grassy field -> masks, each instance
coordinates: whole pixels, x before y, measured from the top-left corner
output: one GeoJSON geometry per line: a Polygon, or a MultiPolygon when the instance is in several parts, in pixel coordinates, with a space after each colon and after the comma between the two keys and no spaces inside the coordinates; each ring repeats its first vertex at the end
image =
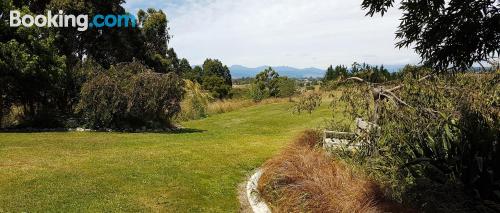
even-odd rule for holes
{"type": "Polygon", "coordinates": [[[160,133],[31,133],[0,133],[0,211],[28,212],[51,211],[65,212],[72,211],[154,211],[185,212],[236,212],[239,207],[236,188],[245,178],[247,174],[275,154],[303,129],[319,127],[325,119],[331,118],[331,112],[326,103],[312,114],[291,115],[289,103],[276,103],[246,108],[227,113],[212,116],[206,119],[181,123],[188,130],[183,133],[172,134],[160,133]]]}

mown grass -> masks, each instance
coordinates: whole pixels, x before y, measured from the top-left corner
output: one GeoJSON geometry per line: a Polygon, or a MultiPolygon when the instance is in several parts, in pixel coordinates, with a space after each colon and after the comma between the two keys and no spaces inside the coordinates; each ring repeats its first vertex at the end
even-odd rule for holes
{"type": "Polygon", "coordinates": [[[302,130],[320,126],[325,119],[331,118],[331,112],[326,103],[312,114],[292,115],[290,111],[291,103],[276,103],[250,107],[212,116],[206,119],[186,122],[181,125],[191,130],[180,133],[133,133],[0,133],[0,212],[7,211],[18,212],[22,211],[35,212],[56,211],[60,212],[77,211],[93,212],[98,211],[157,211],[180,212],[236,212],[239,207],[236,188],[249,172],[274,155],[302,130]]]}

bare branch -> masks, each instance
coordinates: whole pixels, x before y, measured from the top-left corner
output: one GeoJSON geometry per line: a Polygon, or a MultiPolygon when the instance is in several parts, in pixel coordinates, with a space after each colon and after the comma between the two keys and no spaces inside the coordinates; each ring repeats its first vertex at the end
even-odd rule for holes
{"type": "MultiPolygon", "coordinates": [[[[399,89],[403,88],[404,86],[405,85],[401,84],[397,86],[388,90],[385,90],[391,92],[392,92],[399,89]]],[[[434,75],[432,74],[428,74],[430,75],[427,75],[419,79],[418,82],[420,82],[429,78],[434,75]]]]}
{"type": "Polygon", "coordinates": [[[384,90],[381,94],[387,97],[389,97],[389,96],[396,100],[399,103],[403,105],[408,107],[413,108],[413,107],[409,105],[390,91],[384,90]]]}
{"type": "Polygon", "coordinates": [[[345,80],[345,81],[354,80],[360,82],[364,82],[366,81],[358,77],[350,77],[346,79],[345,80]]]}

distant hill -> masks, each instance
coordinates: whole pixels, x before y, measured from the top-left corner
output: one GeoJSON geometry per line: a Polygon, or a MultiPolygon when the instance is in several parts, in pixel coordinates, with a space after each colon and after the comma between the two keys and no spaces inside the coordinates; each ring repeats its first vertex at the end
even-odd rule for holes
{"type": "MultiPolygon", "coordinates": [[[[293,78],[322,77],[324,76],[326,69],[321,69],[312,67],[310,68],[297,68],[286,66],[272,66],[272,68],[278,72],[280,76],[285,76],[293,78]]],[[[229,67],[231,74],[234,79],[245,77],[254,77],[260,72],[266,69],[269,66],[263,66],[252,68],[247,67],[240,65],[234,65],[229,67]]],[[[383,65],[390,72],[394,72],[398,71],[406,65],[383,65]]]]}
{"type": "MultiPolygon", "coordinates": [[[[286,76],[294,78],[317,77],[324,77],[325,70],[317,68],[305,68],[301,69],[292,67],[284,66],[273,66],[272,68],[278,72],[280,76],[286,76]]],[[[267,66],[262,66],[254,68],[251,68],[239,65],[234,65],[229,67],[231,74],[233,78],[254,77],[259,73],[269,67],[267,66]]]]}

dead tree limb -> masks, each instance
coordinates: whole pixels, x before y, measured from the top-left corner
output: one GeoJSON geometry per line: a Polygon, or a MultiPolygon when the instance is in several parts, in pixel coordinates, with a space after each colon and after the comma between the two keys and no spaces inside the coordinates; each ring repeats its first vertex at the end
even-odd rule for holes
{"type": "Polygon", "coordinates": [[[358,77],[350,77],[346,79],[345,80],[345,81],[354,80],[360,82],[366,82],[366,81],[358,77]]]}
{"type": "MultiPolygon", "coordinates": [[[[403,88],[404,86],[405,85],[401,84],[397,86],[386,91],[392,92],[399,89],[403,88]]],[[[418,82],[420,82],[429,78],[434,75],[432,74],[428,74],[430,75],[427,75],[419,79],[418,82]]]]}

